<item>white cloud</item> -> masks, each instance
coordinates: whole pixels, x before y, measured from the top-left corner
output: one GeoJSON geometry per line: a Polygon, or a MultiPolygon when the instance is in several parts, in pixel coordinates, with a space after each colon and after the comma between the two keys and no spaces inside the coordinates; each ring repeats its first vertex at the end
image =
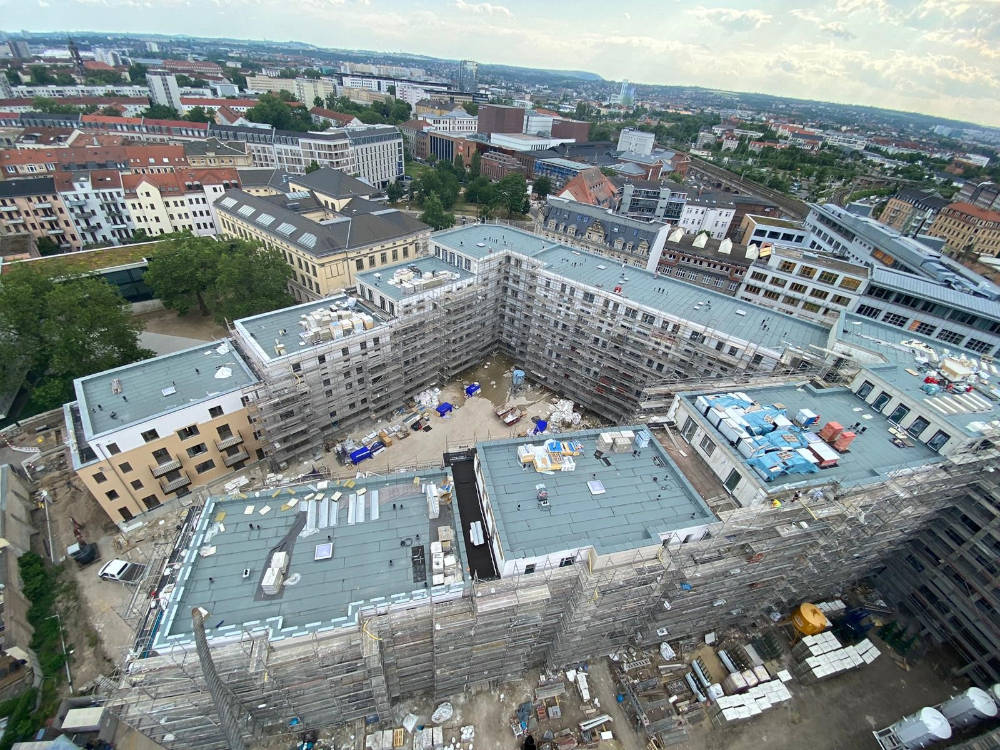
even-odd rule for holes
{"type": "Polygon", "coordinates": [[[800,8],[796,8],[789,11],[790,15],[808,23],[818,24],[822,22],[821,17],[811,10],[800,8]]]}
{"type": "Polygon", "coordinates": [[[713,23],[734,31],[744,31],[755,30],[770,22],[773,17],[770,13],[757,9],[749,9],[745,10],[734,8],[707,8],[700,6],[687,12],[705,23],[713,23]]]}
{"type": "Polygon", "coordinates": [[[850,16],[860,14],[870,14],[876,16],[880,22],[895,25],[900,23],[900,15],[891,8],[886,0],[835,0],[834,11],[836,16],[850,16]]]}
{"type": "Polygon", "coordinates": [[[849,30],[848,30],[844,24],[840,22],[829,22],[818,25],[820,31],[840,39],[847,40],[852,40],[857,36],[849,30]]]}
{"type": "Polygon", "coordinates": [[[500,16],[511,18],[514,16],[508,7],[500,5],[495,5],[488,2],[475,3],[462,0],[456,0],[455,4],[458,9],[472,12],[476,14],[485,15],[493,17],[500,16]]]}

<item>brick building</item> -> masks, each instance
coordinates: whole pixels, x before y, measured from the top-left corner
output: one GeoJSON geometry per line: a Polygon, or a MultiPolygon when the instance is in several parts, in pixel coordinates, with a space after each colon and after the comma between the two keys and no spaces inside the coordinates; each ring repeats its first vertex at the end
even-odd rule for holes
{"type": "Polygon", "coordinates": [[[480,105],[478,112],[477,132],[488,135],[494,133],[522,133],[524,129],[525,110],[521,108],[496,105],[480,105]]]}

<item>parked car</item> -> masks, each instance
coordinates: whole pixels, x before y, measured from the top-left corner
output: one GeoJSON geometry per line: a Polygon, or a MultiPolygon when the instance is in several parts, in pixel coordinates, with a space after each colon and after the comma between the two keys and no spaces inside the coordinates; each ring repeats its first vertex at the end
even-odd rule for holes
{"type": "Polygon", "coordinates": [[[128,583],[136,583],[142,576],[146,569],[146,565],[139,563],[135,563],[119,559],[113,559],[105,564],[100,570],[98,574],[100,578],[107,580],[128,583]]]}

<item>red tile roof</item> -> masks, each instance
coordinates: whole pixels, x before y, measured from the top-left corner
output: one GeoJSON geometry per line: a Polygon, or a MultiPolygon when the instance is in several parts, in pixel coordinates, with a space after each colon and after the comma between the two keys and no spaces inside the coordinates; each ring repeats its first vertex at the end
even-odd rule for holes
{"type": "Polygon", "coordinates": [[[967,215],[978,219],[993,222],[1000,223],[1000,212],[989,210],[964,202],[957,202],[946,206],[946,210],[967,215]]]}
{"type": "Polygon", "coordinates": [[[166,173],[121,175],[122,183],[126,193],[134,194],[142,183],[150,184],[156,187],[161,191],[176,193],[200,190],[200,188],[188,187],[189,183],[200,183],[200,185],[219,185],[225,182],[239,185],[239,178],[237,170],[233,168],[209,168],[205,169],[189,169],[166,173]]]}
{"type": "Polygon", "coordinates": [[[189,97],[181,96],[181,103],[187,106],[218,107],[245,107],[249,108],[253,107],[257,104],[257,100],[245,98],[237,99],[206,97],[189,97]]]}
{"type": "Polygon", "coordinates": [[[346,125],[357,119],[355,115],[342,113],[319,107],[314,107],[309,110],[311,114],[328,119],[334,122],[340,123],[342,125],[346,125]]]}
{"type": "Polygon", "coordinates": [[[116,68],[101,61],[93,60],[84,61],[84,69],[92,71],[115,71],[116,68]]]}

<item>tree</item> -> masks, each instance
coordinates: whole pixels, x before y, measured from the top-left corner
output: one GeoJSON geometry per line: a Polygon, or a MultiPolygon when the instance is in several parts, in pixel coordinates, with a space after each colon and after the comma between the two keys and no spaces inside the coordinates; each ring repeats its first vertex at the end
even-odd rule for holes
{"type": "Polygon", "coordinates": [[[490,202],[494,200],[496,195],[496,190],[487,177],[481,175],[471,179],[466,188],[465,195],[466,200],[471,203],[481,204],[490,202]]]}
{"type": "Polygon", "coordinates": [[[238,68],[223,67],[223,75],[241,89],[247,89],[247,83],[246,76],[242,74],[238,68]]]}
{"type": "Polygon", "coordinates": [[[303,106],[292,107],[280,96],[269,92],[261,96],[254,107],[248,110],[245,116],[250,121],[269,124],[278,129],[306,131],[315,127],[308,112],[303,106]]]}
{"type": "Polygon", "coordinates": [[[315,96],[313,100],[313,106],[318,108],[322,108],[324,104],[323,98],[319,96],[315,96]]]}
{"type": "Polygon", "coordinates": [[[592,106],[585,102],[578,102],[576,106],[575,117],[578,120],[584,120],[593,115],[593,111],[592,106]]]}
{"type": "Polygon", "coordinates": [[[306,174],[311,173],[320,169],[320,165],[314,160],[312,160],[305,170],[306,174]]]}
{"type": "Polygon", "coordinates": [[[137,84],[147,83],[146,74],[148,69],[146,65],[137,62],[131,64],[128,69],[128,75],[130,82],[137,84]]]}
{"type": "Polygon", "coordinates": [[[115,85],[120,84],[122,80],[121,73],[116,70],[97,70],[87,72],[85,78],[85,83],[89,85],[115,85]]]}
{"type": "Polygon", "coordinates": [[[73,114],[77,113],[81,110],[76,106],[60,102],[58,99],[46,97],[34,97],[32,100],[32,108],[37,111],[54,114],[73,114]]]}
{"type": "Polygon", "coordinates": [[[17,86],[23,84],[22,78],[17,70],[13,68],[7,68],[4,72],[8,80],[12,86],[17,86]]]}
{"type": "Polygon", "coordinates": [[[387,92],[390,96],[395,97],[396,95],[396,86],[394,85],[389,85],[387,89],[387,92]]]}
{"type": "Polygon", "coordinates": [[[122,112],[114,106],[109,105],[104,107],[99,110],[99,114],[110,117],[122,117],[122,112]]]}
{"type": "Polygon", "coordinates": [[[389,202],[396,203],[402,198],[404,191],[402,184],[397,181],[393,181],[387,186],[386,191],[389,202]]]}
{"type": "Polygon", "coordinates": [[[471,116],[475,116],[478,114],[479,104],[472,102],[467,102],[462,104],[462,108],[471,116]]]}
{"type": "Polygon", "coordinates": [[[151,119],[176,120],[180,119],[179,113],[173,108],[166,105],[156,104],[152,104],[140,114],[144,117],[151,119]]]}
{"type": "Polygon", "coordinates": [[[213,122],[213,118],[212,114],[202,106],[197,106],[190,109],[183,117],[184,120],[201,123],[206,123],[213,122]]]}
{"type": "Polygon", "coordinates": [[[454,215],[444,211],[441,200],[435,193],[431,193],[424,202],[424,209],[419,218],[423,222],[436,230],[440,230],[453,226],[455,221],[454,215]]]}
{"type": "Polygon", "coordinates": [[[293,93],[285,89],[278,90],[278,96],[280,100],[287,103],[297,101],[293,93]]]}
{"type": "Polygon", "coordinates": [[[29,65],[30,84],[38,86],[47,85],[51,85],[55,83],[55,78],[44,65],[29,65]]]}
{"type": "Polygon", "coordinates": [[[511,218],[514,213],[526,213],[528,201],[526,180],[523,175],[516,173],[510,173],[497,183],[497,192],[500,203],[507,211],[507,217],[511,218]]]}
{"type": "Polygon", "coordinates": [[[551,192],[551,180],[547,175],[543,175],[536,178],[533,184],[533,193],[537,196],[539,200],[545,200],[546,196],[551,192]]]}
{"type": "Polygon", "coordinates": [[[455,154],[453,162],[454,169],[456,170],[456,175],[461,179],[465,176],[466,172],[466,167],[463,158],[461,154],[455,154]]]}
{"type": "Polygon", "coordinates": [[[4,277],[0,290],[0,368],[27,367],[27,380],[32,391],[30,406],[37,412],[56,407],[72,398],[73,379],[126,364],[153,355],[138,345],[142,325],[131,316],[129,307],[116,290],[104,280],[91,277],[73,277],[61,268],[50,269],[51,276],[28,265],[16,264],[4,277]]]}
{"type": "Polygon", "coordinates": [[[470,177],[474,178],[480,176],[481,172],[481,157],[478,151],[475,151],[470,159],[469,172],[470,177]]]}
{"type": "Polygon", "coordinates": [[[314,79],[318,79],[322,77],[322,72],[314,68],[307,68],[302,71],[300,75],[307,78],[314,79]]]}
{"type": "Polygon", "coordinates": [[[50,237],[46,236],[37,240],[37,247],[41,256],[47,256],[60,254],[62,251],[57,242],[50,237]]]}
{"type": "Polygon", "coordinates": [[[166,306],[182,315],[196,307],[202,315],[212,314],[219,321],[263,312],[294,303],[285,288],[292,271],[279,252],[264,249],[257,244],[237,239],[218,241],[212,238],[184,234],[169,241],[150,260],[144,280],[166,306]]]}

